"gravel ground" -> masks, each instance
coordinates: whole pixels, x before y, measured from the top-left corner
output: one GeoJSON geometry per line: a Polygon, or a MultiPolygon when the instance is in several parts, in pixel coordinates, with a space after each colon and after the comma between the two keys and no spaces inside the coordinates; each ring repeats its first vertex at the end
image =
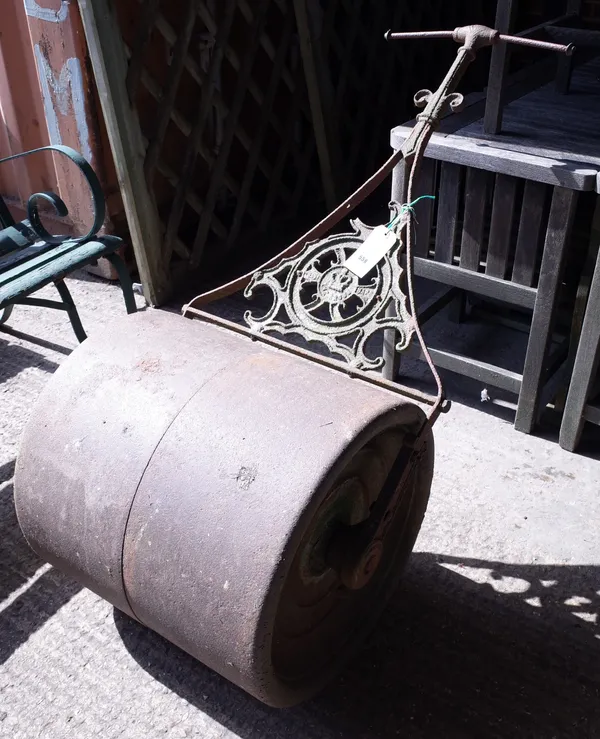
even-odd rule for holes
{"type": "MultiPolygon", "coordinates": [[[[354,663],[318,698],[289,712],[267,709],[154,634],[126,618],[96,596],[38,559],[28,548],[19,531],[13,509],[11,480],[21,432],[36,398],[49,377],[76,344],[65,314],[17,307],[11,321],[12,332],[0,334],[0,736],[17,739],[198,737],[202,739],[303,737],[307,739],[360,738],[534,737],[538,739],[600,737],[600,551],[596,526],[600,515],[600,444],[591,435],[580,456],[560,451],[552,425],[531,438],[513,431],[511,405],[490,391],[493,400],[482,406],[479,386],[447,378],[454,409],[436,426],[437,464],[429,512],[402,585],[387,609],[379,627],[354,663]],[[27,334],[43,338],[35,343],[27,334]]],[[[124,310],[118,287],[79,274],[69,283],[89,334],[124,310]]],[[[477,341],[477,327],[441,328],[431,329],[440,337],[477,341]]],[[[510,364],[522,349],[500,334],[494,350],[510,364]]],[[[419,373],[408,362],[405,371],[419,373]]]]}

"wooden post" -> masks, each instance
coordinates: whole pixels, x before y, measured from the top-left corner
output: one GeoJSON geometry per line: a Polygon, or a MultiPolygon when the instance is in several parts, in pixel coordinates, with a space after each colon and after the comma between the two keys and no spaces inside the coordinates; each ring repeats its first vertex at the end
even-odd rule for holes
{"type": "Polygon", "coordinates": [[[580,439],[585,422],[584,415],[589,396],[597,376],[600,358],[600,252],[597,258],[582,329],[581,333],[560,431],[560,446],[569,451],[575,451],[580,439]]]}
{"type": "MultiPolygon", "coordinates": [[[[558,59],[557,66],[556,86],[559,93],[563,94],[567,94],[570,88],[573,69],[573,56],[566,56],[561,54],[558,59]]],[[[582,0],[568,0],[567,4],[566,13],[575,16],[580,15],[582,4],[582,0]]]]}
{"type": "Polygon", "coordinates": [[[108,0],[79,0],[81,15],[119,181],[135,255],[146,299],[152,305],[160,305],[168,299],[172,286],[171,279],[165,267],[162,252],[162,230],[155,202],[144,175],[145,147],[138,118],[127,91],[127,60],[119,26],[112,3],[108,0]]]}
{"type": "Polygon", "coordinates": [[[540,398],[555,319],[557,309],[559,288],[564,270],[565,258],[574,218],[578,192],[562,187],[556,187],[553,196],[544,248],[537,292],[523,374],[523,380],[519,397],[515,425],[516,430],[530,434],[535,427],[540,409],[540,398]]]}
{"type": "MultiPolygon", "coordinates": [[[[484,119],[484,130],[486,134],[496,135],[500,133],[502,125],[503,111],[504,84],[508,65],[510,52],[506,43],[500,43],[494,46],[492,50],[484,119]]],[[[516,8],[516,0],[498,0],[495,28],[503,34],[510,34],[513,26],[513,20],[516,8]]]]}
{"type": "Polygon", "coordinates": [[[309,0],[294,0],[295,10],[304,69],[309,97],[327,207],[331,210],[340,202],[341,194],[338,179],[340,172],[341,154],[339,148],[339,140],[334,122],[335,109],[333,104],[334,96],[326,62],[322,57],[317,30],[310,17],[308,5],[309,0]]]}

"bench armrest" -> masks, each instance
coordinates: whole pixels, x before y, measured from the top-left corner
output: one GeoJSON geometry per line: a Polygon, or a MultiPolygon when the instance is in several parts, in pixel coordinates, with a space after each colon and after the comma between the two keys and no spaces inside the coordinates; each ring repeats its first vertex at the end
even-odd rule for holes
{"type": "MultiPolygon", "coordinates": [[[[103,226],[105,218],[105,201],[101,186],[95,171],[83,156],[72,148],[62,145],[50,145],[0,159],[0,164],[9,161],[45,151],[55,151],[67,157],[79,168],[87,182],[90,189],[94,216],[92,226],[86,234],[78,237],[51,235],[44,226],[41,221],[38,209],[38,201],[43,200],[51,204],[58,216],[63,217],[68,216],[68,209],[64,202],[55,192],[43,192],[33,193],[29,198],[27,204],[28,226],[40,240],[50,244],[60,244],[67,240],[73,241],[84,242],[94,237],[103,226]]],[[[14,226],[15,222],[0,196],[0,219],[4,227],[14,226]]]]}

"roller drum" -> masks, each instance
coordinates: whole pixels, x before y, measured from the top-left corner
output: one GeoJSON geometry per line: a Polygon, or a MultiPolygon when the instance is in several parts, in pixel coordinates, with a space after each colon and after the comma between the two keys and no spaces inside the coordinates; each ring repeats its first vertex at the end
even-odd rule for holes
{"type": "Polygon", "coordinates": [[[31,546],[41,556],[262,701],[274,706],[293,705],[317,691],[345,662],[371,628],[394,587],[425,514],[433,470],[433,439],[429,430],[415,467],[405,484],[379,567],[365,588],[347,590],[328,558],[328,546],[338,529],[365,521],[405,437],[422,427],[425,415],[418,406],[394,393],[220,327],[150,309],[124,319],[83,343],[53,376],[35,408],[23,439],[14,482],[18,520],[31,546]]]}

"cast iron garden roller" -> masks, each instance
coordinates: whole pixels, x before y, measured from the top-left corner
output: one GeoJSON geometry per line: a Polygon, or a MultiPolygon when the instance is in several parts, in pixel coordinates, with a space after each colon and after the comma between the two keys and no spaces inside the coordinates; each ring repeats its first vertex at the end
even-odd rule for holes
{"type": "Polygon", "coordinates": [[[371,629],[392,591],[415,541],[426,509],[433,473],[433,421],[446,408],[441,383],[419,329],[412,286],[413,182],[426,146],[440,118],[459,103],[456,86],[478,47],[496,42],[497,32],[473,25],[453,34],[463,46],[439,89],[418,98],[425,107],[404,146],[378,172],[317,226],[257,271],[193,301],[184,311],[187,319],[151,309],[119,321],[85,341],[55,373],[35,408],[23,439],[15,476],[17,516],[27,539],[38,554],[259,699],[273,706],[289,706],[313,694],[337,672],[371,629]],[[325,234],[376,187],[403,156],[409,176],[407,204],[391,203],[391,221],[374,229],[354,220],[352,234],[325,234]],[[385,331],[400,352],[417,338],[437,382],[437,394],[433,397],[384,379],[381,373],[381,334],[385,331]],[[243,328],[198,310],[199,305],[242,288],[250,299],[267,293],[271,303],[262,316],[248,310],[243,328]],[[321,348],[321,353],[303,348],[302,341],[321,348]]]}

